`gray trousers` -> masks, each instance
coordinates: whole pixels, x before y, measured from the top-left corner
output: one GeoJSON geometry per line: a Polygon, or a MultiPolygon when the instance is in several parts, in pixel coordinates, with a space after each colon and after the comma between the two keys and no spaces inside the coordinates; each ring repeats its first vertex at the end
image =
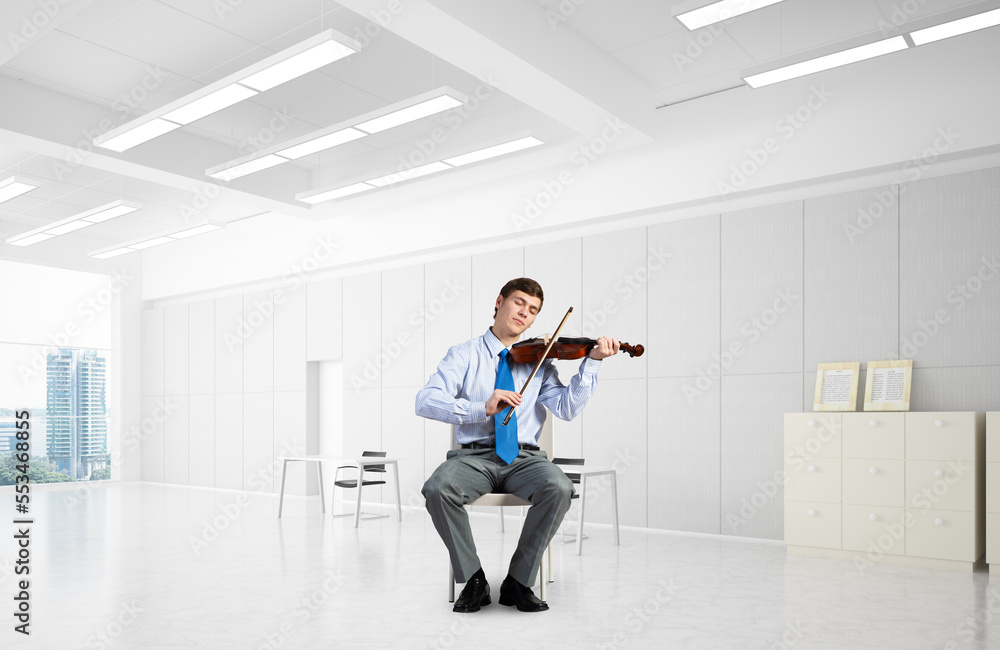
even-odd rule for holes
{"type": "Polygon", "coordinates": [[[446,461],[439,466],[423,485],[422,493],[426,499],[426,505],[435,527],[448,549],[457,583],[465,582],[481,567],[470,527],[468,514],[463,506],[485,494],[493,492],[512,493],[531,502],[509,570],[510,575],[523,585],[531,586],[539,569],[542,555],[569,509],[574,488],[572,483],[562,470],[550,462],[543,451],[520,450],[517,459],[509,465],[499,458],[493,449],[457,449],[448,452],[446,461]]]}

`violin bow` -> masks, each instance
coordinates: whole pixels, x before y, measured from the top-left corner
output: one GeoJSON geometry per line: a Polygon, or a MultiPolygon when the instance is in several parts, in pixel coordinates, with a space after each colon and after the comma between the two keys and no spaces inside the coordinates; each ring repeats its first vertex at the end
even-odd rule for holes
{"type": "MultiPolygon", "coordinates": [[[[573,307],[570,307],[552,336],[549,342],[532,371],[519,392],[519,395],[523,396],[525,390],[532,379],[544,361],[547,355],[558,338],[559,332],[573,310],[573,307]]],[[[504,427],[508,424],[514,412],[514,406],[510,406],[508,411],[503,421],[504,427]]]]}

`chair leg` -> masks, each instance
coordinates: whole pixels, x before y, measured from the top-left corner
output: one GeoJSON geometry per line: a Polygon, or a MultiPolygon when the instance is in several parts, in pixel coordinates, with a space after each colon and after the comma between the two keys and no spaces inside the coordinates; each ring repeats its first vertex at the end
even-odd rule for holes
{"type": "Polygon", "coordinates": [[[322,465],[322,461],[316,461],[318,473],[319,489],[321,500],[321,505],[322,511],[325,515],[325,490],[323,480],[322,465]]]}
{"type": "Polygon", "coordinates": [[[283,505],[283,501],[285,485],[285,479],[287,471],[287,466],[288,460],[284,458],[283,462],[282,471],[279,494],[279,501],[278,518],[281,518],[283,505]]]}
{"type": "Polygon", "coordinates": [[[539,571],[539,581],[540,585],[539,590],[539,596],[540,600],[545,601],[547,592],[547,574],[549,567],[549,562],[546,560],[548,553],[546,548],[542,555],[539,571]]]}
{"type": "Polygon", "coordinates": [[[505,532],[504,511],[503,506],[499,506],[498,511],[499,509],[500,525],[500,529],[502,533],[505,532]]]}
{"type": "Polygon", "coordinates": [[[455,592],[456,590],[455,579],[452,565],[449,559],[448,567],[449,565],[448,577],[449,575],[449,598],[448,602],[455,602],[455,592]]]}
{"type": "Polygon", "coordinates": [[[583,530],[586,496],[586,476],[581,477],[580,490],[580,509],[577,536],[577,555],[582,555],[583,530]]]}

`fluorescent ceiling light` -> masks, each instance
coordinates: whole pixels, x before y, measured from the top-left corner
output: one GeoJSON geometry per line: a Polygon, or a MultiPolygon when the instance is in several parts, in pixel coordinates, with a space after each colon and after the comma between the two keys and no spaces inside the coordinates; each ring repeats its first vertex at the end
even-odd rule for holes
{"type": "Polygon", "coordinates": [[[902,35],[890,38],[811,59],[764,72],[743,77],[747,84],[754,88],[776,83],[830,69],[906,49],[908,45],[902,35]]]}
{"type": "Polygon", "coordinates": [[[10,177],[3,181],[0,181],[0,203],[7,201],[38,188],[39,186],[28,182],[20,177],[15,175],[10,177]]]}
{"type": "Polygon", "coordinates": [[[781,2],[783,0],[723,0],[685,12],[686,7],[691,6],[691,2],[674,8],[674,16],[690,30],[698,29],[714,23],[721,22],[746,13],[781,2]]]}
{"type": "MultiPolygon", "coordinates": [[[[226,175],[228,171],[274,155],[293,160],[325,150],[379,132],[463,105],[468,97],[450,88],[443,86],[396,103],[267,148],[250,155],[239,158],[205,170],[208,177],[229,179],[237,177],[226,175]]],[[[270,167],[285,161],[272,159],[271,163],[258,168],[249,168],[239,176],[270,167]]]]}
{"type": "Polygon", "coordinates": [[[910,33],[911,38],[917,46],[954,36],[994,26],[1000,24],[1000,8],[916,31],[910,33]]]}
{"type": "Polygon", "coordinates": [[[471,163],[541,145],[542,141],[532,136],[527,136],[518,139],[490,146],[446,159],[360,182],[356,182],[345,186],[328,189],[322,189],[296,195],[296,199],[313,205],[342,197],[435,173],[452,169],[457,166],[471,163]]]}
{"type": "Polygon", "coordinates": [[[542,141],[532,136],[523,138],[453,157],[444,159],[447,164],[454,166],[458,166],[480,161],[489,158],[511,153],[542,144],[542,141]]]}
{"type": "Polygon", "coordinates": [[[133,212],[140,209],[141,205],[128,201],[118,200],[113,202],[80,214],[73,218],[93,223],[98,223],[133,212]]]}
{"type": "Polygon", "coordinates": [[[185,230],[173,233],[169,236],[175,239],[181,239],[222,229],[222,226],[211,224],[203,224],[205,225],[198,226],[185,230]]]}
{"type": "Polygon", "coordinates": [[[94,225],[94,223],[80,220],[74,220],[55,227],[50,228],[44,231],[47,234],[56,236],[65,234],[87,227],[94,225]]]}
{"type": "Polygon", "coordinates": [[[168,236],[160,236],[140,242],[128,245],[131,248],[139,250],[158,245],[170,242],[176,240],[168,236]]]}
{"type": "Polygon", "coordinates": [[[89,255],[92,257],[99,259],[106,259],[128,253],[133,252],[135,249],[127,247],[120,247],[101,253],[89,255]]]}
{"type": "Polygon", "coordinates": [[[276,64],[262,71],[244,78],[241,83],[262,92],[355,53],[355,49],[334,40],[330,40],[319,44],[276,64]]]}
{"type": "Polygon", "coordinates": [[[242,163],[215,173],[209,174],[211,177],[227,181],[258,171],[269,168],[288,161],[288,159],[277,155],[271,154],[242,163]]]}
{"type": "Polygon", "coordinates": [[[121,152],[243,100],[360,50],[362,46],[355,40],[331,30],[323,32],[174,101],[160,108],[97,137],[93,141],[95,145],[121,152]]]}
{"type": "Polygon", "coordinates": [[[37,234],[21,237],[13,237],[6,240],[8,244],[20,246],[27,246],[53,238],[56,235],[51,235],[44,233],[37,233],[37,234]]]}
{"type": "Polygon", "coordinates": [[[371,189],[375,189],[375,186],[362,182],[353,184],[301,198],[300,200],[307,203],[315,204],[339,198],[371,189]]]}
{"type": "Polygon", "coordinates": [[[103,135],[93,141],[97,145],[117,152],[121,152],[150,140],[180,127],[181,125],[157,118],[139,125],[118,135],[102,140],[103,135]]]}
{"type": "Polygon", "coordinates": [[[396,110],[386,115],[370,120],[356,124],[357,128],[370,134],[376,133],[441,112],[462,105],[463,101],[448,95],[444,95],[422,102],[403,109],[396,110]]]}
{"type": "Polygon", "coordinates": [[[296,159],[361,138],[368,134],[353,128],[348,127],[285,149],[280,150],[278,154],[289,159],[296,159]]]}

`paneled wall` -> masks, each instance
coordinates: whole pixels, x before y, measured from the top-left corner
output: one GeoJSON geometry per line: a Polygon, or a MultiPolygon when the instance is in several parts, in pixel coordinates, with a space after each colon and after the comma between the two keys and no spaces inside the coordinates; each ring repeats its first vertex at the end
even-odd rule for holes
{"type": "MultiPolygon", "coordinates": [[[[450,446],[450,426],[414,417],[413,397],[450,346],[482,334],[492,322],[493,302],[504,281],[523,274],[538,280],[546,291],[545,307],[529,336],[552,332],[569,306],[574,307],[566,335],[609,335],[648,348],[644,358],[615,357],[602,364],[598,391],[577,421],[554,423],[556,453],[617,467],[623,525],[778,539],[782,538],[782,413],[810,409],[817,362],[913,358],[914,364],[913,410],[1000,410],[1000,168],[589,236],[311,283],[278,299],[278,289],[150,310],[144,313],[143,390],[146,415],[166,403],[169,415],[152,429],[143,447],[143,480],[255,490],[274,490],[274,482],[255,480],[283,449],[303,441],[306,422],[306,360],[343,359],[344,452],[381,448],[399,458],[404,504],[421,505],[420,486],[450,446]]],[[[609,520],[607,485],[596,484],[588,519],[609,520]]],[[[557,362],[564,381],[576,371],[577,362],[557,362]]]]}

